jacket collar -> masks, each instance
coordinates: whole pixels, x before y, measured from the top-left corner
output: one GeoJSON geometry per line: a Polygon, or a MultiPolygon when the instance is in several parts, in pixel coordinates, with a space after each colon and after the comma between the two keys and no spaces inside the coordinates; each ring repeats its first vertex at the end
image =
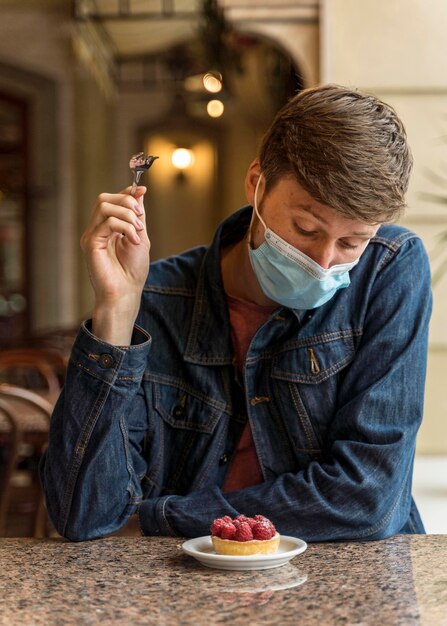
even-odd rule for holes
{"type": "Polygon", "coordinates": [[[205,365],[219,365],[232,364],[233,358],[230,323],[227,302],[222,279],[220,258],[222,246],[228,245],[243,238],[250,222],[253,207],[246,206],[233,214],[220,225],[210,246],[204,256],[198,278],[193,314],[184,357],[187,362],[205,365]]]}

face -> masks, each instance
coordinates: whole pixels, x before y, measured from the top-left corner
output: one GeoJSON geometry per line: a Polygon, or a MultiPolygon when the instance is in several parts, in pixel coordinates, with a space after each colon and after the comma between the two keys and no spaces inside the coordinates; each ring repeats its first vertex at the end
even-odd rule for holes
{"type": "MultiPolygon", "coordinates": [[[[281,179],[265,196],[264,178],[260,183],[257,196],[258,202],[258,210],[267,227],[290,244],[311,258],[323,268],[328,268],[334,265],[349,263],[359,258],[370,240],[377,232],[379,224],[373,225],[344,217],[330,207],[313,199],[292,176],[281,179]]],[[[254,205],[254,192],[260,171],[255,161],[248,172],[246,184],[247,198],[250,204],[254,205]]],[[[264,242],[264,227],[256,217],[251,230],[251,245],[255,249],[264,242]]]]}

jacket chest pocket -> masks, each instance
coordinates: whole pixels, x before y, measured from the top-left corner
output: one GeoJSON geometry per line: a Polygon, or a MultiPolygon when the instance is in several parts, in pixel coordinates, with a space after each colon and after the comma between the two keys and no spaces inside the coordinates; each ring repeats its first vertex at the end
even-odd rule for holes
{"type": "Polygon", "coordinates": [[[290,438],[296,454],[309,460],[323,457],[326,446],[326,433],[337,409],[337,394],[343,371],[354,358],[355,350],[352,332],[341,332],[312,337],[287,346],[288,349],[276,355],[273,360],[271,374],[278,392],[275,396],[290,438]]]}
{"type": "Polygon", "coordinates": [[[191,389],[180,381],[166,383],[154,382],[154,409],[160,419],[163,465],[163,493],[173,493],[182,494],[201,481],[201,475],[212,462],[211,458],[213,446],[210,446],[210,441],[214,434],[224,411],[225,403],[210,398],[191,389]]]}
{"type": "Polygon", "coordinates": [[[341,331],[312,337],[294,342],[289,342],[285,348],[273,358],[272,369],[272,377],[291,382],[317,385],[323,382],[336,374],[352,361],[355,353],[353,335],[353,331],[341,331]]]}
{"type": "Polygon", "coordinates": [[[181,429],[205,433],[212,433],[225,407],[225,403],[213,399],[192,390],[178,380],[178,384],[167,384],[155,383],[154,388],[154,404],[157,411],[166,423],[176,429],[181,429]]]}

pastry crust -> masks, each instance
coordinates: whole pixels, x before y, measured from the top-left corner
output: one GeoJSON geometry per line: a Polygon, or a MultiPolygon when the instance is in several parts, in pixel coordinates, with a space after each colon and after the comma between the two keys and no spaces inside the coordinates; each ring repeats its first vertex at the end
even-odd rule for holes
{"type": "Polygon", "coordinates": [[[243,542],[225,539],[211,535],[212,542],[216,553],[224,555],[241,556],[247,556],[255,554],[268,554],[275,553],[278,549],[280,540],[280,536],[277,532],[270,540],[252,540],[243,542]]]}

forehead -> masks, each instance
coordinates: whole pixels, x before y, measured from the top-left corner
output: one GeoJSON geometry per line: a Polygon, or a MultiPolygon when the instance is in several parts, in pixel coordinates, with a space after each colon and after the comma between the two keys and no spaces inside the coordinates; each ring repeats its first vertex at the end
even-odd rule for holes
{"type": "Polygon", "coordinates": [[[324,205],[318,207],[314,207],[304,204],[303,205],[297,204],[295,208],[312,218],[325,227],[331,228],[337,226],[348,232],[350,236],[367,237],[373,237],[381,224],[367,224],[362,221],[348,218],[331,208],[324,205]]]}
{"type": "Polygon", "coordinates": [[[348,231],[350,235],[357,236],[365,236],[372,237],[378,230],[380,223],[373,224],[364,222],[347,216],[343,214],[338,210],[315,199],[307,192],[293,176],[288,176],[279,180],[277,184],[271,189],[270,193],[281,201],[292,216],[295,215],[308,218],[323,228],[336,228],[344,231],[348,231]]]}

